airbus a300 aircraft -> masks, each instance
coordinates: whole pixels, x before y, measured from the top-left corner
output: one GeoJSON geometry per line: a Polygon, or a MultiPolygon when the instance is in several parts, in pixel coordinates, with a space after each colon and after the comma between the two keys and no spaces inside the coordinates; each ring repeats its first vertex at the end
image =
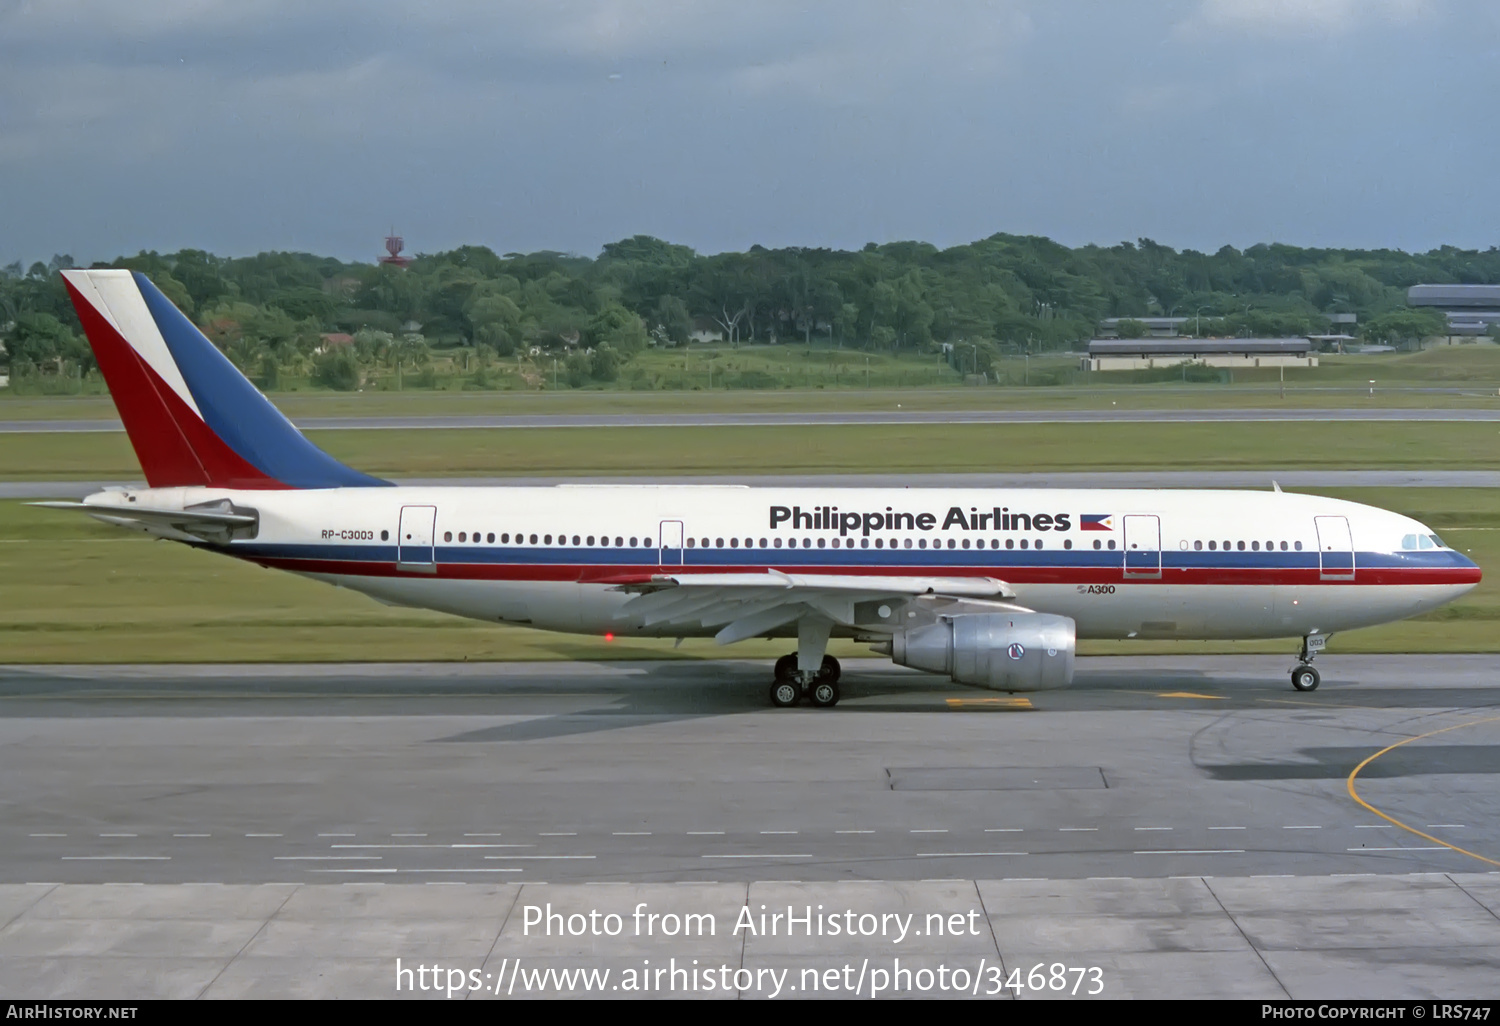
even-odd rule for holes
{"type": "Polygon", "coordinates": [[[122,270],[63,271],[76,308],[149,485],[105,490],[77,503],[42,504],[84,511],[106,522],[363,592],[382,602],[555,631],[674,638],[709,636],[724,644],[754,637],[795,637],[797,650],[776,662],[770,696],[777,706],[837,704],[840,667],[825,651],[831,636],[867,642],[899,663],[986,688],[1017,692],[1065,687],[1073,681],[1076,638],[1227,639],[1302,638],[1292,686],[1310,692],[1320,683],[1312,661],[1333,632],[1398,620],[1448,603],[1479,583],[1480,568],[1411,518],[1345,501],[1274,491],[878,489],[710,486],[406,487],[357,473],[315,447],[141,274],[122,270]]]}

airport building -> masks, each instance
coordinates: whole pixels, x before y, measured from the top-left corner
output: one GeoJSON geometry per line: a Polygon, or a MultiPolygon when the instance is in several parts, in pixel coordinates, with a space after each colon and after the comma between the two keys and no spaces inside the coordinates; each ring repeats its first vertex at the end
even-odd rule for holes
{"type": "Polygon", "coordinates": [[[1113,338],[1118,336],[1119,325],[1122,320],[1132,320],[1144,325],[1149,337],[1178,337],[1183,325],[1194,319],[1187,317],[1141,317],[1125,318],[1115,317],[1105,319],[1099,322],[1099,330],[1101,338],[1113,338]]]}
{"type": "Polygon", "coordinates": [[[1111,339],[1101,338],[1090,341],[1088,356],[1083,360],[1082,369],[1094,371],[1116,371],[1150,369],[1191,364],[1222,368],[1288,367],[1313,367],[1318,365],[1318,359],[1309,338],[1252,338],[1218,339],[1175,338],[1111,339]]]}
{"type": "Polygon", "coordinates": [[[1408,305],[1416,307],[1436,308],[1444,311],[1448,320],[1448,333],[1454,336],[1481,336],[1487,334],[1491,326],[1500,323],[1500,285],[1477,285],[1450,284],[1446,285],[1415,285],[1408,289],[1408,305]]]}

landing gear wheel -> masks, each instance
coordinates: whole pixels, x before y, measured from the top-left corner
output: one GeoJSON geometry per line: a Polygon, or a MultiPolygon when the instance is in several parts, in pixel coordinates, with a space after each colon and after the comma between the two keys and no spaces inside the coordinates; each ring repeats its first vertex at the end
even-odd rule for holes
{"type": "Polygon", "coordinates": [[[809,688],[808,696],[812,705],[819,708],[830,708],[837,704],[840,698],[840,692],[836,683],[832,681],[817,681],[809,688]]]}
{"type": "Polygon", "coordinates": [[[831,656],[825,656],[815,678],[817,682],[835,683],[841,678],[841,667],[838,660],[831,656]]]}
{"type": "Polygon", "coordinates": [[[1317,670],[1310,665],[1302,665],[1293,670],[1291,676],[1292,685],[1298,692],[1310,692],[1316,690],[1320,683],[1320,676],[1317,670]]]}
{"type": "Polygon", "coordinates": [[[797,672],[797,657],[794,653],[783,656],[776,661],[773,673],[774,679],[778,682],[795,681],[797,672]]]}
{"type": "Polygon", "coordinates": [[[799,704],[801,697],[801,690],[795,682],[777,680],[770,689],[770,699],[773,705],[780,708],[787,708],[794,707],[799,704]]]}

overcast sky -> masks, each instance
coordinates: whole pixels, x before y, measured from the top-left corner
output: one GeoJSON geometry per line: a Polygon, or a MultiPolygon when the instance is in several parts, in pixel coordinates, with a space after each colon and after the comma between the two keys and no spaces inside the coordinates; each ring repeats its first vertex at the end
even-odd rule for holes
{"type": "Polygon", "coordinates": [[[372,260],[392,225],[417,253],[479,243],[501,252],[555,249],[593,255],[606,242],[642,232],[711,252],[761,245],[850,247],[910,238],[948,246],[1003,232],[1046,235],[1070,245],[1150,237],[1180,249],[1261,242],[1417,249],[1500,245],[1500,4],[1491,0],[692,0],[149,0],[0,0],[0,263],[70,252],[81,261],[192,246],[231,256],[278,248],[372,260]]]}

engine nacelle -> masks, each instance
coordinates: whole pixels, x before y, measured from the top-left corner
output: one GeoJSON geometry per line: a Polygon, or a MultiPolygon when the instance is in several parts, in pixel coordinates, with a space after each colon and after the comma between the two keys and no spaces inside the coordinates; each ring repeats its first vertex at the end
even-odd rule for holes
{"type": "Polygon", "coordinates": [[[1034,691],[1067,687],[1073,679],[1077,628],[1072,618],[1042,613],[961,614],[942,618],[937,623],[893,634],[892,659],[900,665],[949,675],[956,682],[1002,691],[1034,691]]]}

